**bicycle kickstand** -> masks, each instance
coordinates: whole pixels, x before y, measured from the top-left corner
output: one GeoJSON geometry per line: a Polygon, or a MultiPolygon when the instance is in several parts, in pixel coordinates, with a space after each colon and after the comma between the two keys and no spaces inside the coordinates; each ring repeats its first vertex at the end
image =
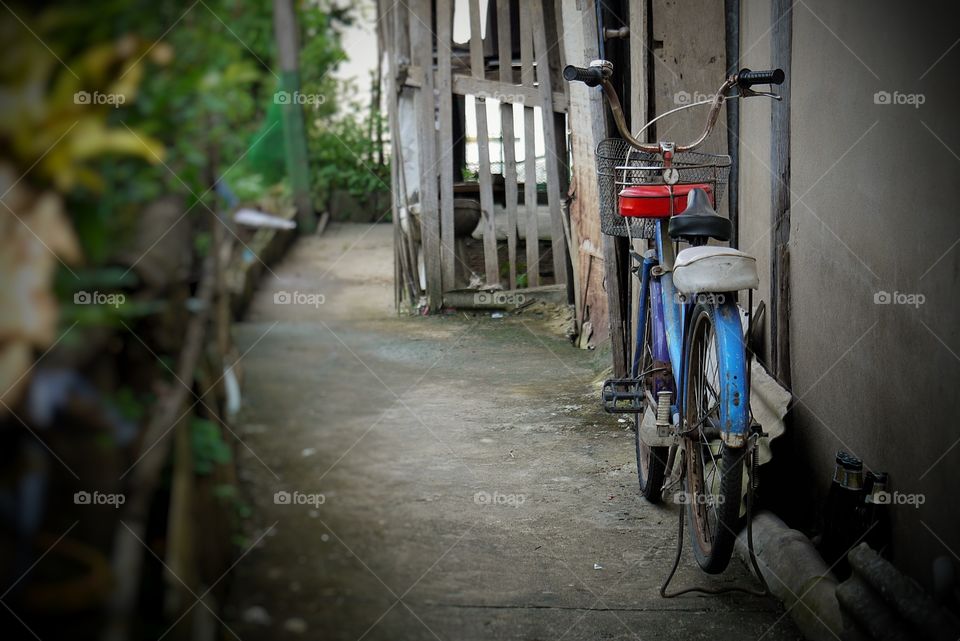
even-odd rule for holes
{"type": "MultiPolygon", "coordinates": [[[[756,475],[759,462],[758,449],[759,432],[754,434],[748,441],[748,450],[746,455],[748,474],[748,484],[746,504],[747,532],[747,545],[750,562],[756,576],[762,586],[761,590],[737,586],[729,586],[717,588],[694,586],[668,593],[667,589],[678,568],[683,549],[684,524],[686,510],[682,505],[678,517],[678,530],[676,552],[672,568],[660,588],[659,594],[663,598],[673,598],[684,594],[696,592],[711,595],[716,595],[734,592],[744,593],[755,596],[766,596],[770,594],[769,588],[759,566],[754,549],[752,529],[752,516],[756,475]]],[[[687,472],[685,459],[681,459],[681,469],[679,479],[681,487],[687,472]]]]}

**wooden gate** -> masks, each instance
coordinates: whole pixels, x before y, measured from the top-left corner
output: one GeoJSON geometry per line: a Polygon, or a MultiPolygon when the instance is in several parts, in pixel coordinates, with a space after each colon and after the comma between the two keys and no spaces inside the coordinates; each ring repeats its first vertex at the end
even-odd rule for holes
{"type": "Polygon", "coordinates": [[[567,87],[562,80],[563,54],[560,2],[515,0],[410,0],[398,2],[378,1],[378,36],[387,64],[388,103],[392,148],[397,301],[439,309],[455,290],[527,290],[547,286],[565,291],[569,276],[569,222],[565,205],[570,173],[566,135],[567,87]],[[480,219],[472,239],[462,230],[478,204],[480,219]],[[454,29],[470,36],[461,45],[454,41],[454,29]],[[498,113],[488,114],[488,105],[499,104],[498,113]],[[472,149],[477,155],[475,164],[466,157],[472,149]],[[499,150],[498,158],[491,158],[491,149],[499,150]],[[491,128],[502,133],[492,137],[491,128]],[[473,129],[475,140],[466,136],[473,129]]]}

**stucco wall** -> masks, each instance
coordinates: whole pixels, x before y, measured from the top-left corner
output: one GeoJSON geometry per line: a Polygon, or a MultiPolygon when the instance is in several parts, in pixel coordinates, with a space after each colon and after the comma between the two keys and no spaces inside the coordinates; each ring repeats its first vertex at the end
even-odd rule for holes
{"type": "MultiPolygon", "coordinates": [[[[740,116],[741,120],[739,153],[740,171],[739,208],[740,248],[757,258],[761,285],[755,296],[755,305],[762,301],[769,302],[770,264],[770,228],[771,178],[766,168],[770,166],[770,130],[771,114],[770,99],[756,99],[740,101],[740,116]]],[[[740,31],[741,67],[759,69],[770,68],[770,0],[760,2],[745,0],[743,4],[740,31]]],[[[765,325],[769,332],[769,322],[765,325]]]]}
{"type": "MultiPolygon", "coordinates": [[[[794,4],[791,121],[791,343],[794,402],[788,434],[776,446],[777,461],[764,479],[763,501],[806,532],[816,529],[836,450],[843,447],[862,457],[869,469],[889,472],[893,491],[924,496],[921,506],[892,505],[894,559],[898,566],[929,587],[933,558],[960,556],[960,520],[953,501],[960,455],[960,198],[956,194],[960,172],[960,129],[954,111],[959,104],[956,70],[960,61],[956,16],[925,3],[807,0],[794,4]],[[875,304],[876,293],[923,294],[923,305],[875,304]],[[875,103],[876,92],[922,95],[923,105],[875,103]]],[[[674,107],[676,90],[707,92],[722,78],[722,14],[712,4],[656,1],[654,7],[654,55],[656,110],[674,107]]],[[[740,179],[740,247],[757,256],[762,275],[758,300],[770,300],[771,167],[770,101],[755,99],[741,102],[740,179]]],[[[759,69],[771,66],[771,0],[741,0],[741,66],[759,69]]],[[[571,90],[571,135],[576,186],[578,171],[592,171],[589,136],[578,128],[589,119],[582,96],[571,90]]],[[[566,51],[571,61],[583,43],[579,32],[566,51]]],[[[722,150],[723,118],[711,144],[722,150]]],[[[570,0],[562,6],[573,18],[582,7],[570,0]]],[[[580,240],[594,236],[597,230],[582,226],[580,240]]],[[[576,214],[581,222],[593,214],[588,206],[576,214]]],[[[673,131],[685,131],[686,118],[680,118],[673,131]]],[[[582,196],[591,189],[577,185],[582,196]]]]}
{"type": "MultiPolygon", "coordinates": [[[[931,563],[939,555],[955,558],[960,550],[960,528],[955,499],[959,446],[960,327],[957,301],[960,272],[960,207],[955,193],[960,162],[960,131],[955,114],[958,97],[956,75],[960,46],[945,54],[957,39],[956,21],[928,3],[804,1],[793,6],[793,32],[791,140],[791,341],[794,406],[789,454],[796,479],[791,487],[781,484],[792,518],[810,526],[829,483],[834,452],[842,446],[861,457],[869,469],[889,471],[893,491],[923,494],[923,506],[892,506],[894,562],[929,587],[931,563]],[[875,304],[876,293],[923,294],[924,304],[875,304]],[[923,105],[875,103],[877,91],[922,96],[923,105]]],[[[756,243],[754,254],[769,258],[769,152],[769,109],[750,100],[744,105],[741,181],[743,248],[756,243]]],[[[765,67],[769,52],[770,3],[766,0],[743,0],[741,29],[746,66],[765,67]]]]}

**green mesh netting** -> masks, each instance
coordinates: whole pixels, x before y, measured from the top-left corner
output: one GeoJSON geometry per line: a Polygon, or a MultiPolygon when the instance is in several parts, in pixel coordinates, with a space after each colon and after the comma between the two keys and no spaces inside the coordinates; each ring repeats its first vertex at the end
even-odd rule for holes
{"type": "Polygon", "coordinates": [[[285,164],[285,148],[282,121],[281,105],[274,103],[271,95],[264,122],[262,126],[252,137],[252,144],[248,157],[251,169],[262,175],[265,184],[273,184],[283,179],[286,173],[285,164]]]}

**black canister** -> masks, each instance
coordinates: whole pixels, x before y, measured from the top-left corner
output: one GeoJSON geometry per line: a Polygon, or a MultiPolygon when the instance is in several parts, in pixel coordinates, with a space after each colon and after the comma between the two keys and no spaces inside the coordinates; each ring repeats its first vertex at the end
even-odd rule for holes
{"type": "Polygon", "coordinates": [[[863,534],[864,478],[862,460],[843,450],[838,450],[833,479],[825,503],[823,534],[820,551],[827,563],[833,567],[833,572],[842,579],[849,575],[849,567],[846,562],[846,554],[856,544],[863,534]]]}

